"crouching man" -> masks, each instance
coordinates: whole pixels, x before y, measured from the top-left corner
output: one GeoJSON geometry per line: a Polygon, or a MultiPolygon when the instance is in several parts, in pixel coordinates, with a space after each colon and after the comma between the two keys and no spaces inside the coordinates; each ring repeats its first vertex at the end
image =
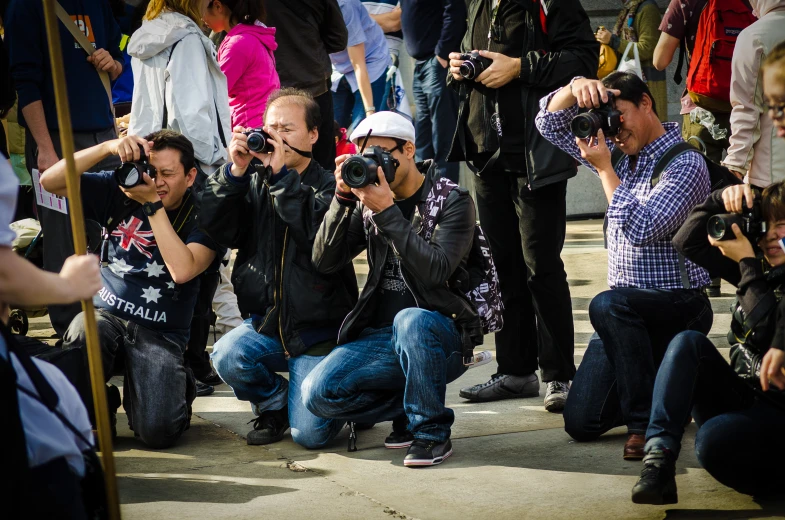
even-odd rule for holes
{"type": "Polygon", "coordinates": [[[232,278],[241,312],[250,318],[215,343],[212,359],[216,371],[233,389],[238,399],[248,401],[257,418],[246,439],[249,445],[263,445],[281,440],[291,424],[292,439],[309,449],[323,447],[345,423],[315,416],[303,406],[300,391],[301,382],[335,345],[340,323],[357,301],[357,285],[352,265],[348,263],[327,276],[318,273],[311,263],[313,241],[335,192],[335,178],[310,157],[317,138],[321,111],[309,93],[294,89],[282,89],[270,95],[264,117],[268,153],[258,152],[265,136],[261,131],[246,135],[241,127],[235,128],[229,150],[232,162],[219,170],[210,178],[203,199],[203,211],[200,217],[203,228],[221,244],[238,250],[232,278]],[[277,373],[289,371],[289,381],[277,373]]]}
{"type": "MultiPolygon", "coordinates": [[[[190,406],[195,396],[193,374],[184,364],[184,354],[199,284],[198,275],[224,254],[220,247],[196,227],[195,197],[190,190],[196,175],[193,146],[183,135],[164,129],[144,138],[132,136],[106,142],[75,153],[76,169],[80,174],[85,217],[104,226],[102,287],[94,301],[105,376],[107,380],[122,367],[125,375],[123,404],[128,416],[129,425],[137,437],[153,449],[172,446],[190,424],[190,406]],[[118,184],[124,177],[112,172],[83,173],[111,155],[118,155],[124,163],[136,162],[139,184],[126,189],[118,184]]],[[[62,160],[45,172],[41,179],[42,187],[55,194],[66,196],[66,162],[62,160]]],[[[65,348],[82,348],[86,345],[84,315],[80,313],[69,326],[64,338],[65,348]]],[[[126,185],[133,184],[134,172],[124,178],[126,185]]]]}
{"type": "Polygon", "coordinates": [[[344,321],[338,335],[338,347],[308,375],[302,387],[304,405],[317,416],[367,423],[393,420],[393,433],[384,441],[387,448],[409,448],[403,464],[413,466],[439,464],[453,453],[449,435],[455,414],[445,406],[445,386],[465,372],[462,351],[482,341],[480,321],[475,307],[447,283],[465,265],[474,235],[475,207],[467,191],[456,187],[446,198],[435,201],[429,194],[439,192],[444,183],[434,162],[415,163],[414,127],[406,118],[391,112],[380,112],[363,120],[351,137],[356,143],[373,129],[366,147],[376,146],[378,154],[389,154],[392,174],[387,178],[381,167],[376,168],[376,181],[357,189],[359,169],[350,167],[352,180],[343,170],[349,155],[336,159],[336,195],[315,240],[313,256],[314,266],[323,273],[338,272],[366,249],[370,271],[359,301],[344,321]],[[442,206],[430,241],[419,235],[425,224],[426,201],[442,206]]]}

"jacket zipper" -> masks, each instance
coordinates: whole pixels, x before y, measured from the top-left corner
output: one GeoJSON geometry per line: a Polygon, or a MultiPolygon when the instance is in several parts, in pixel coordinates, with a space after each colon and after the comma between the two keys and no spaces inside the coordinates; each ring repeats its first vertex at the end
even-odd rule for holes
{"type": "Polygon", "coordinates": [[[394,252],[398,259],[399,263],[399,268],[401,273],[401,277],[403,280],[405,285],[409,291],[412,295],[418,308],[420,308],[419,303],[415,294],[409,285],[405,277],[403,269],[401,265],[401,257],[396,248],[393,242],[389,242],[394,252]]]}
{"type": "MultiPolygon", "coordinates": [[[[278,287],[274,286],[274,303],[273,307],[267,314],[264,320],[260,326],[257,330],[258,333],[262,333],[262,330],[268,322],[271,315],[275,310],[277,306],[277,288],[278,287]]],[[[273,214],[273,224],[272,228],[273,232],[273,246],[275,243],[275,221],[274,223],[275,218],[273,214]]],[[[270,197],[270,203],[274,204],[273,198],[268,189],[268,193],[270,197]]],[[[275,284],[275,272],[274,277],[273,283],[275,284]]],[[[285,249],[285,243],[284,246],[285,249]]]]}
{"type": "MultiPolygon", "coordinates": [[[[285,230],[283,249],[281,261],[280,280],[280,285],[281,303],[283,298],[283,285],[284,265],[286,250],[288,235],[288,225],[285,230]]],[[[291,357],[285,345],[284,335],[282,328],[282,309],[279,313],[279,318],[278,322],[279,328],[279,334],[281,339],[281,343],[285,354],[285,358],[288,359],[291,357]]]]}

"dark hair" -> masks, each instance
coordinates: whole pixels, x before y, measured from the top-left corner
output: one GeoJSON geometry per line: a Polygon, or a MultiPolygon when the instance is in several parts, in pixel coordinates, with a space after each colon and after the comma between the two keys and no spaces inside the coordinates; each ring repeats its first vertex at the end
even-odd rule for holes
{"type": "Polygon", "coordinates": [[[284,98],[286,103],[291,103],[302,107],[305,113],[305,118],[306,126],[309,131],[318,128],[321,124],[321,115],[319,107],[311,94],[306,91],[299,89],[290,87],[286,87],[275,91],[268,97],[267,104],[264,114],[264,120],[271,106],[284,104],[284,98]]]}
{"type": "Polygon", "coordinates": [[[230,9],[231,13],[230,21],[235,24],[240,23],[250,25],[254,25],[255,21],[266,22],[266,11],[262,0],[219,0],[230,9]]]}
{"type": "Polygon", "coordinates": [[[644,81],[635,74],[627,72],[615,71],[604,78],[602,81],[606,88],[618,90],[621,92],[617,98],[631,102],[637,107],[640,105],[644,95],[648,96],[651,102],[653,112],[657,115],[657,110],[656,103],[648,87],[644,81]]]}
{"type": "Polygon", "coordinates": [[[785,220],[785,181],[779,181],[768,186],[762,193],[761,208],[764,218],[768,221],[772,221],[785,220]]]}
{"type": "Polygon", "coordinates": [[[145,136],[145,140],[154,142],[151,151],[158,151],[168,149],[180,151],[180,161],[184,168],[186,176],[195,165],[194,149],[192,143],[183,135],[175,131],[167,129],[163,129],[145,136]]]}

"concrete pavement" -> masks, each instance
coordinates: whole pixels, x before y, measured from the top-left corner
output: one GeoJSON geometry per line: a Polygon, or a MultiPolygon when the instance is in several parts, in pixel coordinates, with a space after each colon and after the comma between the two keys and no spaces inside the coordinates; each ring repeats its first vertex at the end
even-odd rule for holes
{"type": "MultiPolygon", "coordinates": [[[[562,416],[544,411],[542,397],[480,404],[468,404],[458,397],[458,388],[487,380],[497,367],[494,362],[471,370],[448,387],[447,401],[457,414],[452,436],[455,454],[441,466],[421,469],[403,468],[404,450],[386,450],[382,440],[391,431],[390,423],[377,424],[372,430],[358,432],[358,452],[347,453],[347,429],[327,449],[308,451],[293,443],[288,435],[282,442],[265,447],[247,447],[244,437],[253,418],[247,403],[239,403],[225,384],[211,396],[196,399],[192,425],[175,448],[161,451],[149,450],[134,439],[119,415],[120,436],[115,446],[124,519],[375,519],[406,518],[433,519],[546,519],[785,518],[785,502],[762,505],[715,482],[698,464],[692,448],[696,427],[690,425],[677,471],[680,504],[664,507],[633,505],[629,495],[642,464],[621,459],[626,430],[618,428],[593,443],[575,443],[564,433],[562,416]]],[[[568,237],[563,256],[571,286],[575,322],[576,364],[580,362],[592,330],[587,311],[590,298],[606,288],[606,254],[602,248],[601,221],[568,222],[568,237]]],[[[727,356],[728,346],[724,339],[728,327],[732,288],[724,285],[724,296],[712,300],[716,319],[710,337],[727,356]]],[[[47,335],[47,324],[34,319],[32,335],[47,335]]],[[[487,337],[485,348],[494,350],[493,337],[487,337]]]]}

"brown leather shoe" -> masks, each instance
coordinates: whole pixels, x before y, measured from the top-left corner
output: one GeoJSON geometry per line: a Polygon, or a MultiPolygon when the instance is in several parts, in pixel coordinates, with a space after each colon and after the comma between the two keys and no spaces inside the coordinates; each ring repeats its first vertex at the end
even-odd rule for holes
{"type": "Polygon", "coordinates": [[[642,460],[644,456],[645,435],[639,434],[629,434],[628,439],[624,446],[623,455],[624,460],[642,460]]]}

